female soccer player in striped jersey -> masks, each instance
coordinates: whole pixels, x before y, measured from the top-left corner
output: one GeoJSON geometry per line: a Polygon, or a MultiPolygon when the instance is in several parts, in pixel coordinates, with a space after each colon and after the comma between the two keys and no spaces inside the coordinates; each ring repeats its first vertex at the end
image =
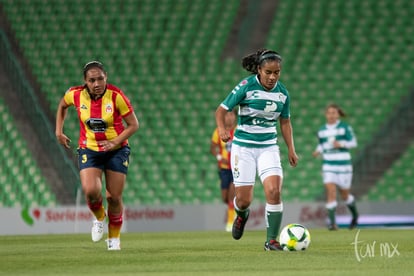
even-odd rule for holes
{"type": "Polygon", "coordinates": [[[355,135],[351,126],[339,120],[340,117],[346,117],[343,111],[337,104],[329,104],[326,108],[325,112],[326,120],[326,124],[321,127],[317,133],[319,141],[316,149],[313,153],[313,156],[316,157],[322,154],[323,161],[322,170],[323,182],[325,186],[326,194],[326,207],[328,212],[329,224],[328,229],[333,230],[337,230],[338,228],[336,223],[335,214],[337,204],[336,189],[339,188],[341,197],[346,203],[352,215],[352,219],[349,228],[352,229],[357,226],[358,214],[354,197],[350,192],[353,172],[351,159],[351,155],[349,149],[357,147],[357,143],[355,135]]]}
{"type": "Polygon", "coordinates": [[[102,64],[96,60],[86,64],[83,69],[83,73],[85,84],[69,88],[58,105],[56,119],[56,137],[61,144],[69,148],[70,139],[63,133],[64,121],[69,107],[74,106],[77,110],[80,126],[80,134],[78,144],[79,164],[81,184],[89,207],[95,218],[91,232],[92,240],[96,242],[102,239],[104,230],[104,222],[107,215],[109,221],[107,245],[109,250],[120,250],[120,234],[123,218],[123,210],[122,195],[128,169],[130,149],[128,145],[128,138],[137,131],[139,124],[130,101],[118,87],[107,83],[107,74],[102,64]],[[105,173],[106,191],[106,197],[108,205],[107,214],[104,207],[102,196],[102,173],[105,173]]]}
{"type": "Polygon", "coordinates": [[[235,191],[234,205],[237,216],[233,224],[232,233],[233,238],[237,240],[242,237],[245,225],[249,216],[249,207],[253,199],[254,186],[257,172],[263,185],[266,199],[266,218],[267,234],[264,250],[281,250],[280,246],[276,239],[279,233],[282,219],[283,207],[281,196],[283,172],[280,159],[279,148],[277,144],[277,121],[279,120],[281,132],[288,149],[288,159],[291,166],[296,166],[298,161],[294,146],[292,126],[290,119],[290,99],[288,91],[280,80],[282,58],[277,52],[263,49],[242,58],[242,67],[253,74],[241,81],[218,107],[216,111],[216,121],[220,138],[224,141],[230,140],[230,132],[225,127],[225,114],[239,105],[238,125],[235,132],[232,145],[231,164],[234,179],[235,191]]]}

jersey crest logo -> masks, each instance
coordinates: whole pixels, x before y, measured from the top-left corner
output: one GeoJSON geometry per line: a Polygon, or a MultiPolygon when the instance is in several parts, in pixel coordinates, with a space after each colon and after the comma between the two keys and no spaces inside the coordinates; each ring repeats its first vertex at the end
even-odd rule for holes
{"type": "Polygon", "coordinates": [[[82,104],[80,108],[80,109],[87,110],[87,106],[84,104],[82,104]]]}
{"type": "Polygon", "coordinates": [[[106,113],[112,113],[113,111],[112,104],[107,104],[105,109],[106,113]]]}
{"type": "Polygon", "coordinates": [[[233,174],[234,178],[239,178],[240,174],[238,167],[235,167],[233,171],[233,174]]]}

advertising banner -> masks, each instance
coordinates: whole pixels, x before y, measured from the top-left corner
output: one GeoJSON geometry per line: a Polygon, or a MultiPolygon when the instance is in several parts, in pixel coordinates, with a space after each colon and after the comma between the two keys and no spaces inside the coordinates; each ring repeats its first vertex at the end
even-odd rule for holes
{"type": "MultiPolygon", "coordinates": [[[[123,232],[157,232],[182,231],[224,230],[227,211],[225,205],[206,205],[136,206],[125,206],[123,221],[123,232]]],[[[62,206],[60,207],[9,208],[0,208],[0,215],[3,222],[0,226],[0,235],[29,234],[86,233],[90,232],[91,224],[93,217],[87,206],[62,206]]],[[[410,202],[400,203],[364,203],[358,205],[360,213],[359,223],[361,227],[380,226],[414,226],[414,203],[410,202]]],[[[306,203],[284,203],[284,209],[282,225],[290,223],[300,223],[309,228],[320,228],[326,226],[326,215],[325,204],[321,202],[310,202],[306,203]]],[[[253,204],[250,208],[250,215],[245,229],[256,230],[265,230],[265,204],[253,204]]],[[[337,209],[338,222],[339,226],[346,227],[350,220],[349,214],[346,205],[339,205],[337,209]]]]}

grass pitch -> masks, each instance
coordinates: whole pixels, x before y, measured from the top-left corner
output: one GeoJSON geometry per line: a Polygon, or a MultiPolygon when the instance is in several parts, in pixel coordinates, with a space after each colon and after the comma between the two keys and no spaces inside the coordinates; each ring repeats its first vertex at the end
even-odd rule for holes
{"type": "Polygon", "coordinates": [[[105,242],[92,243],[89,234],[18,236],[0,236],[0,275],[206,275],[361,275],[413,275],[414,267],[414,229],[364,229],[351,231],[344,229],[334,232],[323,229],[311,229],[311,243],[308,250],[300,252],[264,252],[263,247],[265,236],[265,231],[246,231],[242,239],[238,241],[233,240],[230,233],[214,231],[210,232],[139,233],[122,233],[122,251],[107,251],[105,242]]]}

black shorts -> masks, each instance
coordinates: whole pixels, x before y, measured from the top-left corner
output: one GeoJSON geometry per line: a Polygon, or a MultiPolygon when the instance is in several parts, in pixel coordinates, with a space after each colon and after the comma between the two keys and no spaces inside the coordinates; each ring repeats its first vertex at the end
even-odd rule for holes
{"type": "Polygon", "coordinates": [[[80,170],[87,168],[97,168],[103,170],[110,170],[122,173],[127,174],[128,170],[130,150],[129,146],[125,146],[121,148],[113,151],[99,152],[88,149],[78,149],[78,165],[80,170]]]}
{"type": "Polygon", "coordinates": [[[218,173],[219,173],[220,180],[221,184],[221,189],[229,189],[230,185],[233,181],[232,169],[220,169],[218,173]]]}

